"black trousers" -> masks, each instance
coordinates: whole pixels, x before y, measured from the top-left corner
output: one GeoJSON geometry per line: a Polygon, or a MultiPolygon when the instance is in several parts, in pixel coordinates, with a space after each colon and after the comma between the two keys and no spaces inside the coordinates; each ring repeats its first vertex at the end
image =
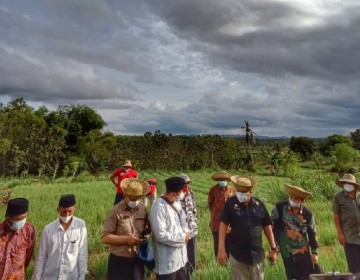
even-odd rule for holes
{"type": "Polygon", "coordinates": [[[360,245],[354,244],[345,243],[344,249],[350,273],[360,273],[360,245]]]}
{"type": "Polygon", "coordinates": [[[189,270],[190,274],[197,269],[196,268],[196,252],[197,236],[195,235],[194,237],[190,239],[187,243],[187,253],[189,266],[189,270]]]}
{"type": "MultiPolygon", "coordinates": [[[[215,258],[217,258],[218,251],[219,237],[219,232],[217,231],[212,231],[213,237],[214,250],[215,258]]],[[[229,257],[230,239],[229,234],[226,234],[225,243],[225,249],[228,256],[229,257]]]]}
{"type": "Polygon", "coordinates": [[[108,260],[108,271],[107,280],[144,280],[145,269],[144,268],[144,262],[136,258],[130,258],[122,257],[110,254],[108,260]]]}
{"type": "Polygon", "coordinates": [[[308,280],[312,270],[313,265],[311,259],[309,252],[305,252],[304,254],[297,254],[293,255],[288,258],[282,257],[287,277],[287,279],[308,280]]]}
{"type": "Polygon", "coordinates": [[[185,265],[185,266],[174,272],[170,274],[160,275],[157,274],[157,280],[190,280],[190,276],[188,266],[188,264],[185,265]]]}

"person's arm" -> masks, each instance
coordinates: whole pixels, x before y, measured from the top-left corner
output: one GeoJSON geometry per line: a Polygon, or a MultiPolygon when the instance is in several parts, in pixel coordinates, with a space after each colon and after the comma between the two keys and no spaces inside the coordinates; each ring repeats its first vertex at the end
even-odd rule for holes
{"type": "Polygon", "coordinates": [[[208,195],[208,206],[210,211],[212,211],[214,199],[213,194],[213,189],[211,188],[208,195]]]}
{"type": "Polygon", "coordinates": [[[222,266],[226,265],[227,261],[227,255],[225,247],[225,242],[227,231],[228,225],[223,222],[220,222],[219,234],[218,247],[218,252],[217,259],[218,263],[222,266]]]}
{"type": "Polygon", "coordinates": [[[166,205],[162,204],[153,204],[150,215],[150,220],[151,224],[152,232],[156,238],[157,241],[166,245],[176,247],[182,247],[189,237],[189,234],[184,232],[182,228],[174,228],[174,231],[168,231],[166,220],[168,214],[166,209],[166,205]]]}
{"type": "Polygon", "coordinates": [[[345,245],[345,238],[341,223],[340,212],[340,207],[338,199],[338,193],[333,197],[332,204],[332,210],[334,214],[334,223],[337,231],[339,243],[343,246],[345,245]]]}
{"type": "Polygon", "coordinates": [[[34,226],[30,224],[29,231],[30,231],[29,234],[29,243],[26,249],[25,266],[26,269],[30,262],[32,257],[33,257],[35,245],[35,230],[34,226]]]}
{"type": "Polygon", "coordinates": [[[47,240],[48,228],[45,228],[45,229],[42,234],[40,243],[38,253],[36,260],[32,277],[32,280],[40,280],[42,279],[42,275],[44,270],[45,264],[47,257],[47,240]]]}
{"type": "Polygon", "coordinates": [[[79,275],[78,280],[85,280],[85,278],[88,272],[87,268],[88,256],[88,249],[87,234],[87,230],[85,222],[83,226],[80,230],[81,233],[79,243],[78,265],[79,275]]]}
{"type": "Polygon", "coordinates": [[[275,248],[276,246],[276,245],[272,229],[272,226],[270,225],[268,225],[264,227],[264,232],[266,236],[270,246],[270,248],[275,248]]]}
{"type": "Polygon", "coordinates": [[[340,219],[340,215],[339,214],[334,212],[334,221],[336,228],[338,236],[339,243],[343,246],[345,245],[345,237],[342,228],[340,219]]]}
{"type": "Polygon", "coordinates": [[[114,175],[114,172],[110,177],[110,179],[114,186],[117,188],[117,183],[115,179],[115,178],[118,176],[114,175]]]}
{"type": "Polygon", "coordinates": [[[309,245],[311,249],[311,259],[313,263],[318,263],[318,256],[317,258],[318,252],[318,244],[317,240],[316,231],[315,219],[313,215],[312,215],[310,220],[307,233],[308,235],[309,241],[309,245]]]}

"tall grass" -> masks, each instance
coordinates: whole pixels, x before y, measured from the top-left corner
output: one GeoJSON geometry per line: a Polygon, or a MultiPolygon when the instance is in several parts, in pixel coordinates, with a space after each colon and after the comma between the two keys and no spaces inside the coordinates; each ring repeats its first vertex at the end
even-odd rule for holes
{"type": "MultiPolygon", "coordinates": [[[[60,194],[71,193],[75,194],[77,202],[77,209],[75,215],[85,220],[87,224],[89,244],[89,274],[88,279],[105,279],[107,267],[107,249],[101,242],[101,229],[103,221],[113,204],[115,189],[106,175],[100,178],[81,177],[73,181],[65,180],[58,180],[52,183],[47,181],[34,183],[30,181],[23,181],[24,185],[18,182],[12,188],[11,197],[27,197],[30,202],[30,212],[28,220],[35,225],[37,241],[36,250],[38,245],[43,227],[58,217],[56,210],[60,194]]],[[[347,268],[343,250],[337,241],[336,231],[332,221],[331,205],[330,198],[338,189],[334,183],[334,179],[324,174],[314,174],[303,178],[296,178],[295,183],[314,193],[314,198],[308,201],[308,205],[313,211],[316,220],[320,247],[319,254],[319,261],[326,271],[334,270],[344,272],[347,268]]],[[[212,235],[209,227],[210,215],[207,205],[207,196],[209,188],[216,183],[210,179],[212,171],[192,172],[186,172],[192,180],[192,188],[196,196],[199,228],[197,258],[197,271],[193,279],[215,280],[230,279],[229,267],[223,268],[218,265],[214,257],[212,235]]],[[[284,189],[284,183],[291,183],[291,179],[269,176],[254,176],[258,182],[253,195],[264,201],[269,212],[277,201],[287,198],[287,194],[284,189]]],[[[183,172],[170,172],[162,171],[156,172],[144,171],[139,173],[142,179],[154,177],[158,179],[158,195],[164,191],[164,180],[168,177],[176,175],[183,172]]],[[[270,267],[266,261],[265,274],[265,280],[277,280],[286,279],[280,256],[275,266],[270,267]]],[[[33,261],[27,271],[29,280],[33,267],[33,261]]],[[[5,208],[3,205],[0,209],[0,215],[4,214],[5,208]]],[[[266,238],[264,238],[264,247],[269,250],[266,238]]],[[[1,181],[1,186],[8,186],[6,181],[1,181]]]]}

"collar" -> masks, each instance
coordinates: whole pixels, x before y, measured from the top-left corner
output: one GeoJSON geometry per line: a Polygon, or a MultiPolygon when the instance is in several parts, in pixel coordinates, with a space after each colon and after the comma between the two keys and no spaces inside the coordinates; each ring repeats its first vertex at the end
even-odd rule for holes
{"type": "MultiPolygon", "coordinates": [[[[6,234],[5,233],[5,220],[1,223],[0,224],[0,235],[6,234]]],[[[19,234],[19,232],[26,226],[24,225],[25,226],[21,229],[16,231],[14,231],[10,229],[11,232],[9,233],[13,232],[15,234],[19,234]]]]}
{"type": "MultiPolygon", "coordinates": [[[[60,218],[57,218],[56,222],[57,220],[57,228],[63,230],[64,230],[62,227],[60,222],[60,218]]],[[[68,229],[71,228],[75,227],[74,226],[73,223],[74,225],[74,215],[73,218],[70,225],[69,225],[68,229]]]]}
{"type": "MultiPolygon", "coordinates": [[[[293,211],[293,209],[290,204],[289,199],[287,202],[287,209],[291,211],[293,211]]],[[[303,214],[303,203],[300,205],[300,209],[299,213],[302,214],[303,214]]]]}

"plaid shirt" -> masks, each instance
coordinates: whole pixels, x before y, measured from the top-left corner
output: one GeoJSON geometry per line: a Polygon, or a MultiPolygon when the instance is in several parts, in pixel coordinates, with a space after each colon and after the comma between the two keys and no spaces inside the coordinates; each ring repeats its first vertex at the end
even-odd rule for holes
{"type": "Polygon", "coordinates": [[[210,226],[213,232],[214,231],[219,231],[220,225],[220,218],[221,212],[225,203],[228,198],[235,195],[235,193],[231,186],[224,187],[224,188],[220,186],[217,184],[210,189],[208,196],[208,205],[209,209],[211,212],[211,217],[210,226]]]}
{"type": "Polygon", "coordinates": [[[25,280],[26,275],[25,271],[33,255],[34,248],[35,242],[35,232],[34,227],[30,222],[26,222],[23,228],[15,232],[11,232],[8,236],[4,229],[4,222],[0,224],[0,280],[25,280]]]}
{"type": "Polygon", "coordinates": [[[190,189],[186,194],[184,199],[181,202],[182,207],[186,215],[186,219],[190,233],[191,238],[193,238],[198,233],[197,228],[198,228],[197,223],[197,212],[195,204],[195,196],[194,194],[190,189]]]}

